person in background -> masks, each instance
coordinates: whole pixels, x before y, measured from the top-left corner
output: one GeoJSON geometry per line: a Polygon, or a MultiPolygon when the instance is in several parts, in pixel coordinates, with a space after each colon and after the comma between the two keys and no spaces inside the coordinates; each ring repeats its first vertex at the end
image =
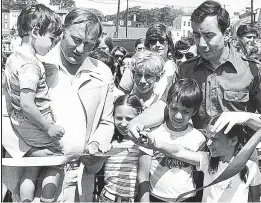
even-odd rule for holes
{"type": "Polygon", "coordinates": [[[256,45],[255,41],[258,36],[258,32],[256,28],[252,25],[246,24],[242,25],[240,25],[237,30],[238,44],[238,51],[245,55],[247,57],[252,57],[250,56],[257,52],[258,52],[258,48],[256,45]]]}
{"type": "Polygon", "coordinates": [[[95,49],[101,49],[105,51],[106,52],[111,52],[113,48],[113,42],[111,37],[104,33],[103,33],[101,37],[98,39],[96,44],[94,48],[95,49]]]}
{"type": "MultiPolygon", "coordinates": [[[[159,94],[166,89],[167,86],[170,78],[171,77],[173,76],[176,70],[176,65],[173,60],[168,60],[168,58],[167,54],[170,53],[174,56],[174,43],[173,43],[171,31],[163,24],[158,23],[153,25],[147,30],[144,44],[146,49],[157,53],[162,57],[165,62],[164,69],[165,73],[164,74],[154,87],[154,93],[159,94]]],[[[130,70],[126,70],[124,73],[119,85],[119,89],[126,93],[126,94],[131,92],[133,88],[134,84],[134,81],[133,81],[131,76],[132,74],[130,70]]]]}
{"type": "Polygon", "coordinates": [[[188,42],[181,40],[180,40],[175,43],[175,57],[174,57],[176,61],[175,61],[178,67],[179,66],[181,62],[182,63],[194,57],[195,55],[196,57],[195,53],[194,53],[190,51],[191,46],[188,42]]]}
{"type": "Polygon", "coordinates": [[[127,56],[126,56],[122,62],[122,64],[120,68],[120,72],[122,76],[127,68],[128,69],[132,61],[132,58],[127,56]]]}
{"type": "Polygon", "coordinates": [[[114,114],[115,132],[113,137],[112,144],[126,149],[108,158],[105,163],[105,168],[104,170],[105,174],[104,178],[105,184],[104,188],[101,192],[99,202],[134,202],[137,195],[137,189],[136,185],[137,177],[137,170],[140,151],[139,146],[133,143],[129,138],[127,134],[128,122],[142,112],[143,107],[137,96],[131,94],[120,96],[114,103],[114,114]]]}
{"type": "MultiPolygon", "coordinates": [[[[228,125],[224,126],[218,133],[213,132],[213,127],[220,117],[220,113],[207,121],[204,133],[207,139],[206,143],[209,150],[209,152],[195,152],[190,150],[178,143],[172,144],[159,137],[152,134],[147,134],[147,142],[153,149],[158,150],[162,153],[166,153],[169,156],[189,164],[195,165],[199,171],[204,171],[204,181],[203,185],[205,186],[213,182],[228,166],[232,159],[236,156],[253,134],[253,131],[246,127],[239,124],[234,125],[228,133],[225,132],[228,125]]],[[[260,195],[261,175],[258,166],[255,162],[248,160],[242,171],[232,177],[204,189],[203,190],[203,195],[202,202],[212,203],[213,202],[240,202],[244,203],[251,202],[260,202],[260,195]]]]}
{"type": "MultiPolygon", "coordinates": [[[[183,162],[171,157],[166,153],[161,153],[160,149],[156,149],[149,155],[144,153],[139,157],[138,178],[139,185],[144,185],[140,189],[139,193],[140,195],[140,202],[167,202],[174,201],[180,195],[186,192],[196,189],[196,186],[193,180],[193,165],[183,162]]],[[[202,100],[202,92],[200,87],[194,79],[181,79],[172,85],[168,93],[167,104],[168,102],[168,112],[166,116],[166,121],[161,125],[155,129],[148,133],[158,138],[165,141],[164,142],[172,144],[178,144],[189,150],[196,152],[204,147],[205,142],[205,138],[203,134],[192,126],[190,122],[191,116],[197,112],[202,100]]],[[[183,201],[190,202],[195,194],[193,193],[180,200],[183,201]]]]}
{"type": "Polygon", "coordinates": [[[128,54],[128,51],[123,47],[115,46],[117,47],[114,47],[112,51],[111,52],[111,53],[114,58],[115,62],[114,67],[115,65],[115,73],[114,77],[116,86],[118,89],[119,84],[121,80],[122,76],[120,68],[122,65],[123,61],[128,54]]]}
{"type": "Polygon", "coordinates": [[[137,52],[145,49],[144,43],[144,39],[140,38],[136,40],[134,47],[135,48],[135,52],[137,52]]]}
{"type": "Polygon", "coordinates": [[[157,53],[149,51],[150,50],[144,50],[136,53],[132,58],[131,68],[133,80],[134,80],[134,85],[132,91],[132,93],[136,95],[141,101],[143,105],[144,109],[148,107],[152,104],[159,100],[164,92],[164,90],[160,93],[158,94],[154,92],[154,87],[156,83],[157,83],[164,74],[164,60],[157,53]]]}
{"type": "MultiPolygon", "coordinates": [[[[58,15],[47,7],[41,4],[37,4],[23,9],[18,17],[17,23],[19,35],[22,40],[21,45],[16,47],[13,53],[7,60],[5,71],[7,96],[10,98],[13,109],[10,115],[12,125],[15,130],[29,146],[41,149],[47,149],[55,151],[59,154],[64,154],[61,138],[65,132],[64,128],[56,123],[54,113],[51,108],[51,99],[49,93],[49,88],[46,81],[46,69],[36,56],[36,54],[44,56],[53,48],[55,39],[61,35],[62,31],[62,24],[58,15]]],[[[20,194],[22,202],[33,201],[35,196],[36,179],[39,178],[42,167],[26,167],[20,183],[20,194]]],[[[55,197],[57,188],[60,178],[60,169],[53,167],[45,167],[45,177],[43,181],[42,189],[41,201],[48,202],[53,202],[55,197]]]]}

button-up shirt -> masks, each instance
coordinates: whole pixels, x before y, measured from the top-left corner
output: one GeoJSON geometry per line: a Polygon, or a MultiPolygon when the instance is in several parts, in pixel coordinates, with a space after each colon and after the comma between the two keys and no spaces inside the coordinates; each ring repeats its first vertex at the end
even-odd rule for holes
{"type": "MultiPolygon", "coordinates": [[[[260,68],[256,62],[245,58],[239,53],[235,51],[233,47],[229,47],[229,53],[227,57],[221,56],[222,63],[215,69],[209,61],[200,56],[191,59],[180,65],[179,69],[177,72],[177,79],[186,78],[192,78],[196,80],[202,88],[203,96],[203,101],[197,113],[192,118],[193,123],[196,128],[202,128],[205,121],[210,117],[226,111],[236,111],[261,112],[261,100],[260,83],[261,81],[260,68]]],[[[162,98],[163,101],[166,101],[168,88],[167,88],[162,98]]],[[[173,84],[169,84],[169,86],[173,84]]]]}

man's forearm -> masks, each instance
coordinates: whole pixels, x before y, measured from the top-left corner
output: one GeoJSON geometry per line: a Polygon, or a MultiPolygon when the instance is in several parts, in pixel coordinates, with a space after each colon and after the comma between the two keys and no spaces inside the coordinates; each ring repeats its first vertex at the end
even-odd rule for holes
{"type": "Polygon", "coordinates": [[[130,125],[136,124],[139,123],[143,125],[148,128],[157,126],[164,122],[164,112],[166,105],[166,103],[162,101],[159,101],[148,108],[141,114],[134,118],[130,123],[130,125]]]}

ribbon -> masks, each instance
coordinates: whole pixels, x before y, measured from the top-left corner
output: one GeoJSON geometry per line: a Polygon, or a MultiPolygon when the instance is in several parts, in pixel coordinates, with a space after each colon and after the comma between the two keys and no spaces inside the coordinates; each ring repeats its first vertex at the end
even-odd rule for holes
{"type": "Polygon", "coordinates": [[[259,129],[251,138],[240,151],[235,157],[229,164],[227,167],[214,181],[207,185],[197,189],[190,191],[187,192],[180,195],[176,198],[176,202],[177,202],[182,198],[187,195],[191,193],[194,193],[203,189],[211,186],[218,183],[228,179],[232,177],[242,171],[244,168],[251,155],[261,140],[261,129],[259,129]]]}
{"type": "Polygon", "coordinates": [[[92,156],[107,157],[112,156],[127,149],[132,147],[134,145],[124,145],[116,143],[117,144],[113,144],[111,149],[107,152],[106,153],[98,152],[93,155],[91,155],[87,153],[79,154],[55,156],[41,157],[33,157],[13,158],[2,158],[2,165],[7,166],[25,167],[32,166],[55,166],[62,165],[68,162],[79,159],[81,157],[92,156]]]}

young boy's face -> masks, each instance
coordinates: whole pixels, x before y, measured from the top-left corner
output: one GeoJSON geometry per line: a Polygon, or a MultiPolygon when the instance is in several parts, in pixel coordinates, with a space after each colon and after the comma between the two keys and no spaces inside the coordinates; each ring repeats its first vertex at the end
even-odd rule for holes
{"type": "Polygon", "coordinates": [[[134,70],[133,73],[134,81],[136,86],[141,93],[146,93],[150,91],[154,86],[156,82],[156,75],[149,72],[149,71],[145,69],[143,70],[134,70]]]}
{"type": "Polygon", "coordinates": [[[189,121],[194,114],[195,110],[194,108],[189,108],[181,104],[183,103],[180,102],[176,100],[178,99],[173,99],[171,103],[170,103],[168,107],[169,113],[169,118],[171,123],[175,130],[180,131],[182,131],[186,129],[189,121]]]}
{"type": "Polygon", "coordinates": [[[35,39],[34,47],[37,53],[38,54],[44,56],[53,48],[56,37],[52,34],[48,32],[46,34],[41,36],[38,34],[35,39]]]}

